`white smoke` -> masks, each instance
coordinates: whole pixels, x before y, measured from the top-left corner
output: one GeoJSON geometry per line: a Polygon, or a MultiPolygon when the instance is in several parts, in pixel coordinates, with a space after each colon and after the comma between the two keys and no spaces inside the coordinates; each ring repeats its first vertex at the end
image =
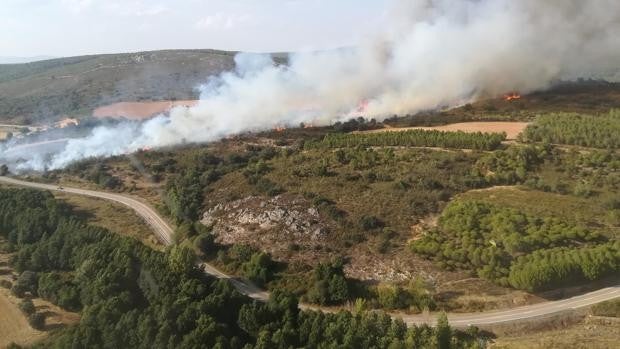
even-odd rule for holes
{"type": "Polygon", "coordinates": [[[63,151],[52,155],[46,164],[35,158],[20,165],[24,169],[61,168],[73,161],[87,157],[123,154],[147,147],[159,147],[188,142],[208,142],[233,134],[307,122],[326,124],[345,118],[358,108],[361,101],[368,101],[366,116],[381,119],[388,116],[444,106],[453,106],[483,97],[492,96],[515,90],[526,92],[547,88],[553,81],[574,79],[579,77],[618,80],[620,63],[620,3],[616,0],[410,0],[398,2],[389,16],[390,23],[383,33],[377,33],[373,39],[353,49],[293,54],[286,66],[274,64],[268,55],[239,54],[236,58],[236,70],[212,79],[201,88],[201,102],[195,107],[173,109],[169,116],[159,116],[144,123],[95,128],[89,137],[69,141],[63,151]]]}

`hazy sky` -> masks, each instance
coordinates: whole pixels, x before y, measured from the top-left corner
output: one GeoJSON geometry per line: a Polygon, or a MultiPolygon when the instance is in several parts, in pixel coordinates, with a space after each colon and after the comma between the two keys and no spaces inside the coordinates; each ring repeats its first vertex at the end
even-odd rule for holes
{"type": "Polygon", "coordinates": [[[382,27],[389,0],[142,0],[2,0],[0,6],[0,56],[23,56],[46,55],[61,56],[174,48],[210,48],[253,51],[277,51],[330,48],[353,45],[382,27]]]}

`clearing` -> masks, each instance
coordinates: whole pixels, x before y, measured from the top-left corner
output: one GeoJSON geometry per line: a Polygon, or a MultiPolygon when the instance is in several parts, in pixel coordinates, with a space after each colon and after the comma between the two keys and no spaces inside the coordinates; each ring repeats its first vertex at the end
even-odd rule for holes
{"type": "MultiPolygon", "coordinates": [[[[37,312],[46,315],[45,327],[45,331],[39,331],[32,328],[29,324],[26,317],[17,306],[21,300],[13,295],[9,289],[0,287],[0,348],[3,348],[13,342],[20,345],[30,345],[46,337],[48,331],[68,325],[74,324],[78,322],[80,318],[79,314],[63,310],[49,302],[39,298],[32,299],[37,312]]],[[[7,265],[10,255],[6,253],[0,253],[0,260],[1,272],[0,279],[13,282],[18,275],[7,265]]]]}
{"type": "Polygon", "coordinates": [[[387,132],[395,132],[413,129],[433,130],[444,131],[460,131],[468,133],[482,132],[485,133],[498,133],[505,132],[507,135],[507,139],[513,140],[527,127],[528,123],[526,122],[506,122],[490,121],[488,122],[468,122],[456,123],[438,126],[428,127],[393,127],[374,130],[364,131],[362,133],[387,132]]]}

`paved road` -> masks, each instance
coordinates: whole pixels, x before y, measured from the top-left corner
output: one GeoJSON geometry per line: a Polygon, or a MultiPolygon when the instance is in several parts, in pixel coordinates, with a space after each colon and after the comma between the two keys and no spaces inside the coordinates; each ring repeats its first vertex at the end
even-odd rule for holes
{"type": "MultiPolygon", "coordinates": [[[[448,314],[448,318],[452,326],[461,327],[472,325],[480,326],[494,324],[515,322],[538,318],[585,307],[604,301],[620,297],[620,285],[616,285],[571,298],[555,301],[546,302],[504,310],[478,313],[448,314]]],[[[117,202],[127,206],[134,210],[139,215],[152,227],[157,236],[164,244],[168,245],[172,243],[173,230],[158,214],[154,209],[138,200],[124,195],[104,192],[65,187],[61,189],[56,185],[52,185],[22,181],[6,177],[0,177],[0,182],[14,185],[30,187],[54,191],[61,191],[69,193],[94,197],[117,202]]],[[[269,293],[260,289],[248,282],[228,275],[208,263],[200,263],[205,272],[218,278],[230,280],[239,291],[255,299],[262,301],[268,300],[269,293]]],[[[402,318],[409,325],[426,323],[433,325],[436,320],[436,314],[422,315],[406,315],[396,314],[393,316],[402,318]]],[[[307,305],[299,305],[305,309],[315,309],[317,308],[307,305]]]]}

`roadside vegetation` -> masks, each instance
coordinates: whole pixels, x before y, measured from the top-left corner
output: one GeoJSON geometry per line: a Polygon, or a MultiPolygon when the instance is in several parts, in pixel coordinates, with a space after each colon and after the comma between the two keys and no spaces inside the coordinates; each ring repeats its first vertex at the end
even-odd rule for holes
{"type": "MultiPolygon", "coordinates": [[[[190,249],[178,245],[163,253],[152,250],[131,239],[117,236],[101,228],[88,226],[72,215],[70,209],[56,200],[47,192],[23,189],[1,189],[0,194],[0,231],[9,241],[8,248],[17,253],[12,264],[21,274],[12,291],[18,296],[39,295],[64,308],[81,311],[81,320],[77,325],[54,332],[51,337],[33,347],[46,348],[87,347],[123,347],[146,348],[172,346],[182,348],[209,347],[233,348],[316,347],[369,347],[394,348],[417,347],[460,348],[477,347],[477,332],[459,332],[451,329],[444,316],[437,327],[408,327],[402,322],[380,313],[365,311],[361,305],[356,313],[342,312],[331,314],[299,310],[296,297],[275,291],[267,304],[255,302],[237,292],[228,282],[207,277],[195,264],[196,258],[190,249]]],[[[43,315],[29,315],[34,327],[45,321],[43,315]]],[[[24,300],[21,307],[24,312],[33,312],[30,304],[24,300]]]]}

